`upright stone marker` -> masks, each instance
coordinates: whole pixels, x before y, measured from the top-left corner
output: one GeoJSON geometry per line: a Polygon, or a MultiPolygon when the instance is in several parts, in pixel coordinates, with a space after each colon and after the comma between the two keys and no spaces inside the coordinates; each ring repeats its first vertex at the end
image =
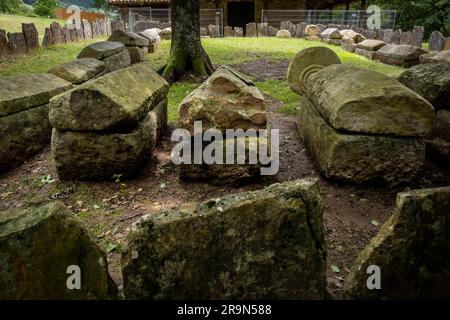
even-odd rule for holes
{"type": "Polygon", "coordinates": [[[345,291],[348,298],[355,299],[405,300],[426,299],[450,299],[450,261],[449,257],[450,247],[450,187],[418,190],[397,194],[397,206],[392,216],[383,226],[378,234],[360,254],[352,269],[350,274],[345,283],[345,291]],[[378,266],[380,273],[380,288],[375,290],[368,287],[368,283],[373,285],[375,281],[368,280],[374,271],[368,272],[370,266],[378,266]]]}
{"type": "Polygon", "coordinates": [[[126,299],[290,299],[322,300],[326,295],[326,262],[324,233],[322,221],[322,201],[317,180],[298,180],[274,185],[262,190],[231,195],[209,201],[204,204],[169,210],[145,217],[138,221],[133,231],[129,234],[127,246],[122,255],[122,268],[124,279],[124,294],[126,299]]]}
{"type": "Polygon", "coordinates": [[[381,40],[387,44],[391,44],[393,40],[393,30],[391,29],[385,29],[383,35],[384,35],[383,39],[379,39],[381,40]]]}
{"type": "Polygon", "coordinates": [[[400,29],[398,29],[393,32],[391,44],[398,45],[400,45],[401,38],[402,32],[402,30],[400,29]]]}
{"type": "Polygon", "coordinates": [[[224,37],[234,37],[234,32],[232,27],[228,26],[227,25],[224,29],[224,37]]]}
{"type": "Polygon", "coordinates": [[[257,25],[258,37],[266,37],[270,34],[269,33],[268,27],[269,29],[268,23],[258,23],[257,25]]]}
{"type": "Polygon", "coordinates": [[[91,39],[92,39],[93,35],[92,34],[92,27],[89,21],[85,19],[82,20],[83,26],[84,36],[86,40],[91,39]]]}
{"type": "Polygon", "coordinates": [[[32,23],[22,23],[22,31],[24,35],[26,44],[28,50],[35,49],[39,47],[39,37],[38,32],[34,24],[32,23]]]}
{"type": "Polygon", "coordinates": [[[401,36],[400,43],[402,45],[411,45],[411,41],[412,35],[410,31],[406,31],[408,32],[403,32],[401,36]]]}
{"type": "Polygon", "coordinates": [[[297,23],[295,37],[300,38],[304,38],[305,36],[305,31],[307,24],[306,22],[302,22],[298,24],[297,23]]]}
{"type": "Polygon", "coordinates": [[[258,35],[257,31],[257,27],[256,23],[250,23],[246,25],[246,37],[257,37],[258,35]]]}
{"type": "Polygon", "coordinates": [[[435,31],[431,33],[429,40],[429,50],[432,51],[440,51],[442,50],[444,46],[445,38],[442,34],[442,33],[438,31],[435,31]]]}
{"type": "Polygon", "coordinates": [[[8,45],[8,41],[6,37],[2,34],[4,33],[0,33],[0,60],[2,60],[6,59],[10,57],[10,53],[8,45]]]}
{"type": "Polygon", "coordinates": [[[288,30],[292,36],[295,35],[296,31],[296,26],[290,21],[282,21],[280,25],[280,30],[288,30]]]}
{"type": "Polygon", "coordinates": [[[66,42],[66,37],[63,29],[59,23],[55,22],[53,22],[50,26],[50,27],[52,34],[53,43],[56,44],[62,44],[66,42]]]}
{"type": "Polygon", "coordinates": [[[424,33],[425,31],[423,27],[419,26],[414,26],[414,27],[411,34],[411,45],[418,47],[422,47],[422,45],[424,37],[424,33]]]}
{"type": "Polygon", "coordinates": [[[19,32],[15,33],[8,33],[8,43],[9,51],[10,51],[12,55],[22,55],[27,53],[27,48],[25,40],[25,38],[22,32],[19,32]]]}
{"type": "Polygon", "coordinates": [[[42,42],[42,46],[43,48],[47,48],[53,45],[54,45],[52,33],[50,28],[45,28],[44,37],[42,42]]]}

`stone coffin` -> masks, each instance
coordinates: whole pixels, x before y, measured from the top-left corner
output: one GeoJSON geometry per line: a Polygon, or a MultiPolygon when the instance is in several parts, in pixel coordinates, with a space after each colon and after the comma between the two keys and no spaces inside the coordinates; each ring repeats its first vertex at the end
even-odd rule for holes
{"type": "Polygon", "coordinates": [[[420,63],[419,59],[421,55],[427,53],[424,49],[413,46],[407,45],[398,45],[388,44],[376,52],[375,57],[376,59],[384,63],[392,65],[398,65],[407,68],[416,65],[420,63]]]}
{"type": "Polygon", "coordinates": [[[346,295],[349,299],[406,300],[425,300],[434,299],[438,300],[450,298],[450,260],[448,255],[450,251],[450,187],[418,190],[397,194],[397,206],[391,218],[384,224],[379,232],[360,254],[352,268],[344,286],[346,295]],[[367,271],[370,266],[376,266],[380,268],[381,276],[381,288],[377,290],[370,290],[367,285],[370,275],[367,271]]]}
{"type": "Polygon", "coordinates": [[[375,52],[376,52],[380,49],[386,45],[386,43],[382,41],[378,40],[374,40],[368,39],[357,44],[357,46],[355,50],[356,53],[367,58],[371,60],[375,60],[375,52]]]}
{"type": "Polygon", "coordinates": [[[47,74],[30,74],[32,75],[6,77],[0,78],[0,135],[2,138],[0,141],[0,173],[8,171],[16,167],[36,154],[49,143],[51,134],[51,129],[48,119],[48,103],[51,97],[71,88],[70,83],[53,75],[47,74]]]}
{"type": "Polygon", "coordinates": [[[87,58],[92,58],[100,60],[105,63],[105,69],[104,74],[114,71],[129,67],[131,63],[131,58],[129,53],[126,47],[122,43],[118,42],[105,41],[101,41],[89,45],[84,48],[78,55],[78,59],[87,58]]]}
{"type": "Polygon", "coordinates": [[[0,212],[0,288],[0,299],[15,300],[72,300],[117,299],[117,288],[108,273],[108,266],[105,252],[98,246],[96,237],[83,227],[83,223],[63,204],[56,202],[29,209],[17,209],[0,212]],[[74,274],[74,270],[68,267],[77,265],[81,271],[81,289],[69,289],[67,284],[71,282],[69,277],[74,274]]]}
{"type": "Polygon", "coordinates": [[[319,113],[335,130],[365,134],[422,137],[431,131],[434,117],[434,109],[427,101],[411,90],[390,77],[380,73],[347,65],[336,64],[320,70],[310,76],[308,80],[308,89],[305,94],[313,103],[319,113]]]}
{"type": "Polygon", "coordinates": [[[326,260],[324,234],[322,222],[322,202],[317,180],[298,180],[270,186],[264,190],[237,194],[210,200],[201,205],[193,204],[147,216],[139,220],[128,237],[128,243],[122,255],[122,268],[124,279],[124,294],[126,299],[304,299],[309,300],[324,299],[326,295],[326,260]]]}
{"type": "Polygon", "coordinates": [[[53,125],[52,150],[60,179],[100,180],[109,179],[114,175],[129,177],[137,173],[151,156],[151,152],[167,123],[167,101],[168,83],[145,64],[137,64],[129,68],[113,72],[91,81],[85,83],[72,90],[53,98],[50,102],[49,122],[53,125]]]}
{"type": "Polygon", "coordinates": [[[450,64],[446,63],[430,63],[426,64],[422,64],[409,68],[400,75],[399,80],[400,82],[414,91],[423,97],[433,105],[435,109],[445,109],[450,110],[450,64]]]}
{"type": "Polygon", "coordinates": [[[105,66],[104,62],[96,59],[90,58],[82,58],[66,63],[60,65],[49,70],[49,74],[50,73],[74,84],[81,84],[87,81],[92,79],[98,75],[105,70],[105,66]]]}
{"type": "Polygon", "coordinates": [[[450,63],[450,51],[444,51],[440,52],[436,52],[427,54],[420,55],[420,61],[422,64],[429,63],[450,63]]]}
{"type": "Polygon", "coordinates": [[[425,143],[423,138],[395,137],[339,132],[330,126],[321,116],[307,98],[302,98],[301,102],[298,127],[300,135],[308,149],[310,154],[321,174],[330,179],[350,183],[360,184],[381,183],[391,185],[409,181],[414,177],[425,161],[425,143]]]}

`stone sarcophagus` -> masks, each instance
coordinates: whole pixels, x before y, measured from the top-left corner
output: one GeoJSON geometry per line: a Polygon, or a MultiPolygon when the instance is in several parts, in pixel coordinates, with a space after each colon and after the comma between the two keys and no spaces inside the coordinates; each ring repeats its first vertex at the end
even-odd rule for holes
{"type": "Polygon", "coordinates": [[[49,118],[53,128],[52,141],[52,150],[58,174],[61,179],[73,179],[88,180],[109,179],[116,175],[127,177],[136,173],[144,165],[157,141],[167,122],[167,103],[168,83],[151,69],[147,64],[143,63],[128,68],[115,71],[94,80],[89,81],[72,90],[53,98],[50,102],[49,118]]]}
{"type": "Polygon", "coordinates": [[[298,126],[301,137],[305,143],[320,172],[328,178],[353,183],[380,183],[393,185],[411,180],[423,164],[425,156],[425,145],[424,138],[433,127],[434,110],[431,104],[417,94],[394,79],[377,72],[341,64],[339,59],[333,51],[327,48],[313,47],[300,52],[290,64],[288,74],[289,84],[293,91],[302,95],[298,126]]]}

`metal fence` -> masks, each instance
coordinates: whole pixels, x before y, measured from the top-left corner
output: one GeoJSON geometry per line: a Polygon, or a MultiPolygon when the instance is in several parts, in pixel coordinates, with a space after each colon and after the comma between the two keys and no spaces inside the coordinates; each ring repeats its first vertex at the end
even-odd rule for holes
{"type": "MultiPolygon", "coordinates": [[[[171,23],[171,9],[165,9],[146,7],[140,7],[138,8],[129,8],[128,21],[126,21],[127,29],[133,32],[135,23],[139,21],[158,21],[160,24],[165,23],[171,23]]],[[[200,9],[200,23],[201,27],[208,28],[209,25],[218,25],[222,36],[223,36],[223,13],[222,9],[200,9]]]]}
{"type": "MultiPolygon", "coordinates": [[[[267,23],[273,27],[280,28],[281,22],[288,20],[295,24],[302,22],[306,22],[309,24],[321,24],[326,25],[330,24],[356,26],[368,29],[373,29],[370,25],[373,14],[372,12],[354,10],[275,10],[262,10],[262,22],[267,23]]],[[[380,29],[394,29],[396,20],[396,10],[382,10],[380,13],[380,29]]]]}

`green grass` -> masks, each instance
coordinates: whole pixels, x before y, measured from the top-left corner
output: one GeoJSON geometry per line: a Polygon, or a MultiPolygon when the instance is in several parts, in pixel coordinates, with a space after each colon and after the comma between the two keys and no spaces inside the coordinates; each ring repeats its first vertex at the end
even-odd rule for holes
{"type": "Polygon", "coordinates": [[[287,82],[288,81],[272,80],[261,82],[257,82],[256,85],[260,90],[283,103],[283,105],[278,111],[283,113],[290,114],[296,114],[299,100],[299,96],[290,89],[287,82]]]}
{"type": "Polygon", "coordinates": [[[44,36],[45,27],[49,27],[52,22],[56,21],[63,25],[65,24],[65,20],[52,19],[33,17],[22,16],[18,15],[14,15],[0,14],[0,29],[4,29],[8,32],[21,32],[22,28],[21,23],[34,23],[36,27],[41,38],[44,36]]]}
{"type": "Polygon", "coordinates": [[[45,73],[53,67],[65,62],[75,60],[79,52],[87,45],[101,40],[103,39],[98,38],[94,40],[89,40],[61,45],[56,45],[50,48],[42,49],[44,48],[37,49],[26,55],[17,57],[11,60],[0,62],[0,76],[6,76],[31,73],[45,73]]]}
{"type": "Polygon", "coordinates": [[[178,113],[178,108],[183,99],[191,92],[201,84],[195,83],[189,83],[183,82],[181,83],[174,83],[171,87],[168,96],[168,120],[170,123],[174,123],[177,121],[178,113]]]}

